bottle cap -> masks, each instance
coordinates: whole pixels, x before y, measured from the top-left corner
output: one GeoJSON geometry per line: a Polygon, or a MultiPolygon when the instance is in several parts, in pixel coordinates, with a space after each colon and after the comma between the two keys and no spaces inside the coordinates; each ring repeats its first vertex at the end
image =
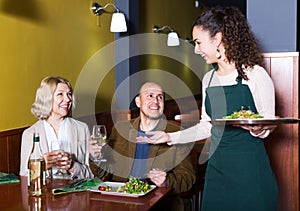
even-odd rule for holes
{"type": "Polygon", "coordinates": [[[39,142],[39,134],[34,134],[33,142],[34,141],[35,142],[39,142]]]}

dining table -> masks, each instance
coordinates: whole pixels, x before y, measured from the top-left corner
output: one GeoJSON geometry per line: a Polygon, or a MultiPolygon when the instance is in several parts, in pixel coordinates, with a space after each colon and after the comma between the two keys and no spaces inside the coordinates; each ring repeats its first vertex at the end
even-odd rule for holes
{"type": "Polygon", "coordinates": [[[0,187],[0,210],[5,211],[11,210],[15,211],[22,210],[62,210],[66,211],[70,210],[74,210],[78,211],[83,210],[120,210],[124,211],[128,210],[133,211],[142,211],[154,209],[155,205],[162,199],[168,195],[171,190],[171,187],[163,187],[159,188],[157,187],[148,193],[144,195],[136,197],[117,195],[102,194],[101,192],[93,192],[89,191],[75,192],[57,195],[52,194],[53,189],[62,187],[66,185],[74,182],[74,180],[56,179],[47,179],[47,191],[43,196],[37,197],[29,196],[28,191],[28,178],[21,175],[19,183],[1,184],[0,187]]]}

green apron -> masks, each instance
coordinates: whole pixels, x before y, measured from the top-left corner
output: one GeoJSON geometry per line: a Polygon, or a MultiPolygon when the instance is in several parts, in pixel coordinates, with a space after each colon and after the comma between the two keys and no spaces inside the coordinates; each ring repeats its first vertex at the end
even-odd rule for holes
{"type": "MultiPolygon", "coordinates": [[[[249,131],[237,127],[229,126],[213,126],[211,132],[211,140],[210,157],[206,172],[204,190],[202,204],[202,211],[275,211],[277,210],[277,199],[278,193],[276,180],[270,165],[263,141],[259,138],[252,136],[249,131]]],[[[242,105],[246,109],[250,109],[255,112],[257,112],[251,91],[247,85],[242,84],[242,79],[239,75],[237,85],[210,87],[210,81],[206,93],[205,105],[207,114],[213,119],[221,118],[224,116],[229,115],[234,111],[239,111],[242,105]]],[[[213,72],[211,79],[215,73],[213,72]]]]}

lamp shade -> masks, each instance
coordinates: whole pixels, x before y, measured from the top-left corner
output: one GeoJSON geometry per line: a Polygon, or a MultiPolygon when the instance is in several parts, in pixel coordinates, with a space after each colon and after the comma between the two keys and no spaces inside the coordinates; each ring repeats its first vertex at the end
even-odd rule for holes
{"type": "Polygon", "coordinates": [[[167,42],[167,46],[179,46],[180,44],[178,34],[175,32],[170,32],[168,35],[167,42]]]}
{"type": "Polygon", "coordinates": [[[113,13],[111,22],[110,31],[113,32],[125,32],[127,31],[127,27],[125,17],[123,13],[113,13]]]}

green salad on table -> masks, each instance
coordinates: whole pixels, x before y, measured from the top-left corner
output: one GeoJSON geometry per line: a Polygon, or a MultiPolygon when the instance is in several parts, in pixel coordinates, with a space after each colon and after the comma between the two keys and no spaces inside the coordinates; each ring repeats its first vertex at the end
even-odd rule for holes
{"type": "Polygon", "coordinates": [[[124,183],[126,184],[122,186],[117,189],[117,192],[122,192],[132,194],[143,194],[147,192],[151,189],[151,187],[148,183],[136,178],[130,178],[128,182],[124,183]]]}

